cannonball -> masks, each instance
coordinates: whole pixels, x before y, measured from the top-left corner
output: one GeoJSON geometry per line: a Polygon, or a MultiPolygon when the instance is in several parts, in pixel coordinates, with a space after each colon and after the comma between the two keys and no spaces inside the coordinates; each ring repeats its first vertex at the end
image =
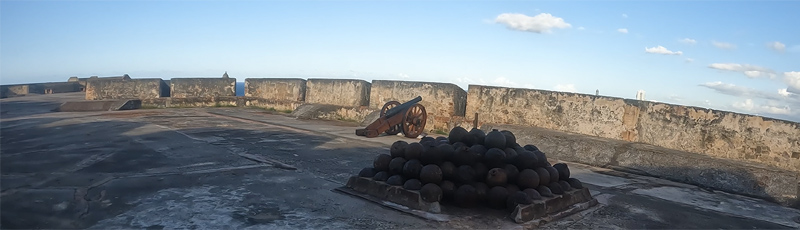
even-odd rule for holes
{"type": "Polygon", "coordinates": [[[494,168],[490,170],[489,171],[485,180],[487,185],[491,187],[498,186],[504,186],[507,182],[507,175],[504,169],[500,168],[494,168]]]}
{"type": "Polygon", "coordinates": [[[423,166],[420,161],[416,159],[406,161],[403,167],[403,175],[408,178],[418,178],[423,167],[423,166]]]}
{"type": "Polygon", "coordinates": [[[468,135],[468,131],[462,127],[455,127],[449,132],[448,139],[452,145],[453,144],[457,142],[461,142],[464,137],[468,135]]]}
{"type": "Polygon", "coordinates": [[[553,165],[553,167],[558,171],[559,179],[561,180],[565,180],[569,178],[570,176],[570,172],[568,166],[564,163],[558,163],[553,165]]]}
{"type": "Polygon", "coordinates": [[[538,174],[534,170],[530,169],[527,169],[523,170],[519,173],[517,181],[517,185],[524,189],[530,188],[534,188],[538,187],[540,182],[540,178],[538,174]]]}
{"type": "Polygon", "coordinates": [[[420,190],[422,186],[422,183],[417,179],[409,179],[404,183],[403,188],[408,190],[412,190],[417,191],[415,190],[420,190]]]}
{"type": "Polygon", "coordinates": [[[405,182],[404,177],[403,179],[402,175],[392,175],[394,176],[390,176],[386,181],[387,184],[397,186],[403,186],[405,182]]]}
{"type": "Polygon", "coordinates": [[[442,179],[443,175],[441,170],[437,165],[431,164],[429,164],[424,166],[421,170],[419,178],[420,178],[420,181],[427,184],[428,183],[438,184],[442,179]]]}
{"type": "Polygon", "coordinates": [[[403,169],[406,162],[407,162],[405,158],[400,157],[396,157],[391,160],[389,166],[389,170],[390,174],[394,175],[398,175],[403,173],[403,169]]]}
{"type": "Polygon", "coordinates": [[[538,159],[535,154],[536,153],[529,151],[525,150],[523,151],[519,151],[514,164],[516,165],[519,170],[528,169],[534,169],[538,164],[538,159]]]}
{"type": "Polygon", "coordinates": [[[519,171],[516,166],[515,166],[511,164],[507,164],[503,169],[504,169],[507,175],[508,181],[508,183],[513,183],[517,181],[519,173],[519,171]]]}
{"type": "Polygon", "coordinates": [[[473,179],[480,181],[485,180],[486,177],[488,173],[489,169],[487,166],[480,162],[478,162],[472,166],[475,172],[475,178],[473,179]]]}
{"type": "Polygon", "coordinates": [[[392,159],[391,155],[385,154],[378,154],[380,155],[376,156],[373,162],[373,168],[378,171],[388,171],[390,162],[392,159]]]}
{"type": "Polygon", "coordinates": [[[485,201],[487,199],[487,195],[489,190],[489,186],[486,184],[482,182],[474,182],[470,184],[475,188],[475,189],[478,195],[478,200],[481,202],[485,201]]]}
{"type": "Polygon", "coordinates": [[[423,200],[423,201],[430,202],[440,202],[443,194],[442,190],[437,184],[433,183],[428,183],[424,185],[423,185],[421,189],[420,190],[420,194],[423,200]]]}
{"type": "Polygon", "coordinates": [[[386,181],[389,177],[389,173],[386,171],[381,171],[377,173],[376,173],[374,177],[373,176],[373,180],[378,181],[386,181]]]}
{"type": "Polygon", "coordinates": [[[447,180],[443,180],[443,181],[439,183],[439,187],[442,189],[443,195],[443,200],[452,200],[452,197],[453,199],[456,188],[456,184],[451,181],[447,180]]]}
{"type": "Polygon", "coordinates": [[[456,174],[456,178],[455,180],[461,183],[468,183],[472,181],[476,178],[476,172],[473,168],[472,166],[467,165],[463,165],[458,167],[456,174]]]}
{"type": "Polygon", "coordinates": [[[390,148],[390,152],[392,157],[403,157],[405,153],[405,149],[408,144],[406,141],[403,141],[402,140],[394,142],[390,148]]]}
{"type": "Polygon", "coordinates": [[[582,183],[577,179],[575,178],[570,178],[566,180],[569,183],[570,187],[577,189],[582,189],[583,187],[582,183]]]}
{"type": "Polygon", "coordinates": [[[527,145],[525,145],[524,148],[525,149],[529,151],[534,152],[539,151],[538,147],[534,146],[536,145],[529,144],[527,145]]]}
{"type": "Polygon", "coordinates": [[[554,167],[550,166],[549,167],[545,167],[545,168],[548,172],[550,177],[550,182],[557,182],[559,179],[559,173],[554,167]]]}
{"type": "Polygon", "coordinates": [[[518,155],[517,151],[512,148],[506,148],[504,149],[505,157],[505,163],[510,164],[511,164],[515,163],[518,157],[518,155]]]}
{"type": "Polygon", "coordinates": [[[533,200],[541,200],[542,198],[542,197],[539,193],[535,188],[530,188],[523,190],[528,196],[529,197],[533,200]]]}
{"type": "Polygon", "coordinates": [[[520,191],[516,191],[518,192],[510,193],[511,194],[507,200],[507,208],[511,211],[513,211],[517,206],[518,205],[528,205],[533,203],[533,200],[527,194],[527,193],[520,191]]]}
{"type": "Polygon", "coordinates": [[[458,168],[452,162],[447,161],[443,162],[439,165],[439,166],[442,172],[444,180],[445,179],[453,179],[457,178],[457,170],[458,168]]]}
{"type": "Polygon", "coordinates": [[[404,154],[405,159],[409,160],[414,159],[419,159],[423,153],[425,148],[423,145],[417,142],[413,142],[415,143],[410,143],[406,146],[404,154]]]}
{"type": "Polygon", "coordinates": [[[515,136],[512,132],[507,130],[504,130],[500,132],[504,135],[505,139],[505,147],[509,148],[513,148],[514,147],[517,145],[515,136]]]}
{"type": "Polygon", "coordinates": [[[493,148],[504,149],[506,144],[506,140],[505,135],[496,129],[493,129],[493,130],[486,134],[483,145],[490,149],[493,148]]]}
{"type": "Polygon", "coordinates": [[[505,187],[499,186],[495,186],[490,189],[487,195],[487,203],[489,207],[497,209],[502,209],[506,206],[506,202],[509,195],[508,191],[505,187]]]}
{"type": "Polygon", "coordinates": [[[550,189],[553,194],[559,194],[557,195],[564,194],[564,190],[558,182],[551,182],[547,187],[550,189]]]}
{"type": "Polygon", "coordinates": [[[478,202],[478,195],[476,190],[472,185],[466,184],[458,187],[454,195],[454,200],[456,205],[461,206],[459,207],[469,208],[477,206],[478,202]]]}
{"type": "Polygon", "coordinates": [[[473,143],[473,147],[475,144],[482,145],[484,144],[484,142],[486,134],[481,130],[476,128],[472,128],[469,132],[470,135],[474,137],[475,143],[473,143]]]}
{"type": "Polygon", "coordinates": [[[505,153],[502,149],[496,148],[490,148],[484,155],[483,159],[483,163],[487,165],[487,167],[496,168],[503,167],[505,158],[506,157],[505,153]]]}
{"type": "Polygon", "coordinates": [[[359,177],[365,177],[372,178],[377,173],[375,169],[370,167],[366,167],[368,168],[364,168],[358,173],[359,177]]]}
{"type": "Polygon", "coordinates": [[[558,183],[564,191],[565,192],[572,190],[572,188],[568,182],[564,180],[560,180],[559,182],[558,180],[558,183]]]}
{"type": "Polygon", "coordinates": [[[538,191],[541,196],[546,197],[554,197],[554,195],[550,189],[546,186],[544,185],[540,185],[536,190],[538,191]]]}
{"type": "Polygon", "coordinates": [[[549,171],[544,168],[536,168],[535,171],[538,174],[539,178],[539,184],[542,185],[546,185],[550,183],[550,179],[551,177],[549,171]]]}

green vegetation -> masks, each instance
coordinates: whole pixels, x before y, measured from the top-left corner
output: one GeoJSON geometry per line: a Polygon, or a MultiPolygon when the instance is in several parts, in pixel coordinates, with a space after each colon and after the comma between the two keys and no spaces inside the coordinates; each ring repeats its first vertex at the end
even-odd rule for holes
{"type": "Polygon", "coordinates": [[[432,131],[436,134],[444,135],[448,135],[448,132],[444,130],[440,129],[436,129],[432,131]]]}

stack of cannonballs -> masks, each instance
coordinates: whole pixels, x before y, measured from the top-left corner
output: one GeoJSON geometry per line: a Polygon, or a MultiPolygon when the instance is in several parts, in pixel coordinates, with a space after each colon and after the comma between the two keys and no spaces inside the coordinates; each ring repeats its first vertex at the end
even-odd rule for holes
{"type": "Polygon", "coordinates": [[[470,132],[461,127],[455,127],[450,132],[448,137],[424,137],[418,142],[408,143],[404,141],[397,141],[391,146],[390,154],[381,154],[376,157],[372,167],[361,169],[359,177],[370,177],[377,181],[385,181],[388,185],[399,186],[409,190],[418,190],[423,200],[429,202],[445,201],[468,209],[485,205],[492,208],[513,210],[518,204],[530,204],[535,200],[551,197],[569,190],[582,188],[581,181],[570,177],[570,172],[566,164],[562,163],[551,165],[542,151],[532,144],[522,146],[517,143],[513,132],[493,130],[487,133],[474,127],[470,132]]]}

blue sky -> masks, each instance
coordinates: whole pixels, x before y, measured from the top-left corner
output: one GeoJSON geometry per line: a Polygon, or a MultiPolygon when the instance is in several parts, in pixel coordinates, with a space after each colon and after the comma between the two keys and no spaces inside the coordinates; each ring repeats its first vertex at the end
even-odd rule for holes
{"type": "Polygon", "coordinates": [[[273,77],[382,79],[450,82],[467,89],[467,84],[477,84],[578,92],[592,94],[598,89],[601,95],[634,98],[637,90],[644,90],[649,100],[747,113],[800,121],[800,5],[800,1],[1,1],[0,6],[0,83],[7,84],[66,80],[70,76],[88,77],[128,74],[133,78],[218,77],[225,71],[240,82],[247,78],[273,77]]]}

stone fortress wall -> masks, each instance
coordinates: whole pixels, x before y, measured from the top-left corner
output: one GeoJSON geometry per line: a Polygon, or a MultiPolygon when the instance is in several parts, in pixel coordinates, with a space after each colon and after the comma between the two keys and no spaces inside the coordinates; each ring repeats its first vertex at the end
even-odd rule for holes
{"type": "MultiPolygon", "coordinates": [[[[737,113],[694,107],[593,95],[542,90],[470,85],[467,92],[456,85],[445,83],[375,80],[371,82],[349,79],[246,78],[244,97],[235,97],[235,78],[172,78],[169,85],[160,79],[85,79],[86,100],[94,100],[140,98],[144,107],[199,107],[222,106],[252,106],[287,112],[305,110],[304,105],[317,105],[328,110],[319,118],[338,119],[372,122],[383,105],[389,101],[405,102],[421,95],[428,114],[426,129],[429,133],[442,133],[456,126],[471,128],[473,119],[478,115],[478,126],[482,128],[507,125],[540,128],[639,145],[644,144],[710,157],[735,161],[771,170],[796,174],[800,173],[800,123],[737,113]]],[[[3,97],[26,95],[42,84],[2,85],[3,97]]],[[[83,90],[79,79],[67,83],[77,86],[59,92],[83,90]]],[[[796,200],[800,189],[800,184],[795,176],[794,195],[788,195],[796,200]]],[[[602,163],[587,160],[581,163],[601,165],[602,163]]],[[[774,178],[757,178],[758,182],[774,180],[774,178]]],[[[665,150],[647,154],[668,154],[665,150]]],[[[574,154],[557,152],[556,155],[574,154]]]]}

